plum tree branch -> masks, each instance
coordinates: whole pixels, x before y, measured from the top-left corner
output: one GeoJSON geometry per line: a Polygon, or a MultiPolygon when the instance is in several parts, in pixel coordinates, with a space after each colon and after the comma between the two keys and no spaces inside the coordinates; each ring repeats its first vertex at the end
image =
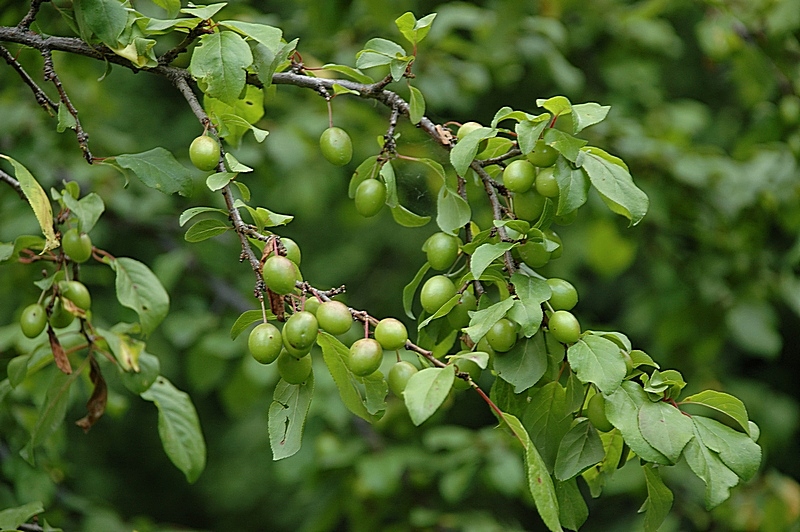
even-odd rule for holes
{"type": "Polygon", "coordinates": [[[5,47],[0,46],[0,56],[13,68],[18,72],[24,83],[30,87],[34,94],[37,103],[47,111],[51,116],[57,109],[57,104],[50,99],[49,97],[36,83],[24,69],[21,64],[17,61],[5,47]]]}
{"type": "Polygon", "coordinates": [[[13,177],[0,169],[0,181],[6,182],[8,184],[17,192],[21,199],[25,200],[26,198],[23,191],[21,186],[18,180],[13,177]]]}

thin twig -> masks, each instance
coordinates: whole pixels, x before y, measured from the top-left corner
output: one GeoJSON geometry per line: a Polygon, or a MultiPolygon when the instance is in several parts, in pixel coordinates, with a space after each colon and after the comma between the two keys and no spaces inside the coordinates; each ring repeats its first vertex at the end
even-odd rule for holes
{"type": "Polygon", "coordinates": [[[52,116],[53,112],[57,111],[57,104],[51,100],[47,94],[43,91],[23,68],[21,64],[16,59],[5,47],[0,46],[0,56],[13,68],[17,71],[23,82],[29,86],[33,92],[37,103],[47,111],[52,116]]]}
{"type": "Polygon", "coordinates": [[[208,20],[202,20],[198,25],[191,29],[185,38],[177,45],[163,54],[158,59],[158,65],[168,65],[179,55],[185,52],[192,43],[201,35],[209,32],[208,24],[208,20]]]}
{"type": "Polygon", "coordinates": [[[30,8],[28,12],[24,17],[19,23],[17,27],[23,29],[28,29],[34,21],[42,4],[51,1],[49,0],[32,0],[30,8]]]}
{"type": "MultiPolygon", "coordinates": [[[[498,198],[493,181],[489,175],[485,170],[476,160],[471,163],[471,168],[476,172],[483,182],[486,193],[492,207],[493,218],[499,221],[503,219],[503,209],[498,198]]],[[[517,271],[510,251],[504,252],[504,261],[508,274],[511,275],[517,271]]],[[[501,241],[507,241],[508,237],[507,232],[504,226],[500,225],[497,229],[498,234],[500,237],[501,241]]]]}
{"type": "Polygon", "coordinates": [[[25,200],[26,197],[18,180],[13,177],[0,169],[0,181],[6,182],[8,184],[17,192],[21,199],[25,200]]]}
{"type": "Polygon", "coordinates": [[[52,59],[52,53],[48,50],[42,50],[41,53],[44,59],[44,74],[45,80],[52,82],[58,91],[61,101],[75,120],[75,124],[74,128],[77,140],[81,148],[88,163],[92,164],[94,160],[88,146],[88,134],[83,130],[78,117],[78,112],[69,98],[55,70],[52,59]]]}

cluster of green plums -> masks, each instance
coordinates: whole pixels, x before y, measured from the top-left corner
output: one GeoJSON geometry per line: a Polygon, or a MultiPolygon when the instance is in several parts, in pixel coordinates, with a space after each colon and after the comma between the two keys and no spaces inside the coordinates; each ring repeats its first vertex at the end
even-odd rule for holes
{"type": "Polygon", "coordinates": [[[70,307],[84,312],[89,310],[91,306],[91,296],[86,286],[78,281],[71,280],[58,282],[58,295],[47,299],[44,305],[38,302],[28,305],[22,312],[20,316],[20,326],[24,335],[29,338],[34,338],[40,335],[49,323],[53,328],[60,329],[68,326],[74,321],[76,313],[72,311],[70,307]],[[46,309],[49,308],[49,316],[46,309]]]}

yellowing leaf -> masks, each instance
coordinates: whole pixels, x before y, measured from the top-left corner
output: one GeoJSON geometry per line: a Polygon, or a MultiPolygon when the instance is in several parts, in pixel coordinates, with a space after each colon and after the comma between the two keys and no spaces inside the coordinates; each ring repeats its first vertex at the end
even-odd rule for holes
{"type": "Polygon", "coordinates": [[[41,228],[46,240],[45,245],[40,254],[44,253],[51,249],[57,248],[60,245],[53,228],[53,216],[52,209],[47,195],[33,175],[20,163],[12,158],[0,153],[0,157],[9,161],[15,169],[15,177],[19,181],[22,191],[32,208],[41,228]]]}

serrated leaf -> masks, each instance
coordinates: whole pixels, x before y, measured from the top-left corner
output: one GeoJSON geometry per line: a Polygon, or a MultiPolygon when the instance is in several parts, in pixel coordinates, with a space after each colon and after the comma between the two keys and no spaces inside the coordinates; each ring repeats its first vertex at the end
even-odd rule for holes
{"type": "Polygon", "coordinates": [[[147,186],[166,194],[178,193],[183,196],[190,196],[192,188],[192,182],[190,173],[184,166],[179,163],[169,151],[161,147],[158,147],[144,152],[133,154],[122,154],[115,157],[116,163],[120,166],[130,170],[147,186]]]}
{"type": "Polygon", "coordinates": [[[484,244],[478,247],[472,255],[470,262],[470,268],[474,279],[479,279],[486,268],[496,259],[502,256],[507,251],[518,245],[516,243],[506,242],[491,244],[484,244]]]}
{"type": "Polygon", "coordinates": [[[710,449],[717,453],[724,464],[733,471],[744,481],[752,479],[758,471],[761,461],[761,448],[748,435],[733,429],[715,420],[701,416],[692,416],[692,420],[704,444],[710,449]]]}
{"type": "Polygon", "coordinates": [[[646,194],[635,185],[627,169],[603,156],[603,151],[593,147],[583,149],[576,163],[585,171],[591,183],[601,196],[605,203],[612,211],[629,219],[632,225],[638,224],[647,212],[649,204],[649,200],[646,194]]]}
{"type": "Polygon", "coordinates": [[[44,512],[43,504],[39,501],[35,501],[19,506],[5,509],[0,512],[0,530],[17,530],[21,525],[29,520],[36,515],[44,512]]]}
{"type": "Polygon", "coordinates": [[[416,319],[412,311],[412,307],[414,296],[419,285],[422,281],[425,275],[430,268],[430,266],[427,262],[422,265],[413,279],[403,288],[403,306],[405,314],[412,319],[416,319]]]}
{"type": "Polygon", "coordinates": [[[253,56],[250,48],[242,37],[233,32],[227,31],[207,34],[200,37],[198,47],[193,50],[189,70],[192,75],[204,89],[203,92],[226,103],[231,104],[237,100],[245,87],[246,70],[253,62],[253,56]]]}
{"type": "Polygon", "coordinates": [[[505,316],[508,311],[514,304],[514,299],[509,297],[484,309],[471,313],[470,326],[462,330],[469,335],[472,341],[476,344],[490,330],[495,323],[505,316]]]}
{"type": "Polygon", "coordinates": [[[610,110],[610,106],[602,106],[594,102],[572,105],[573,133],[577,133],[590,126],[598,123],[604,120],[610,110]]]}
{"type": "Polygon", "coordinates": [[[87,35],[91,33],[95,35],[105,44],[112,48],[117,47],[119,39],[128,24],[128,12],[124,5],[118,0],[75,0],[73,4],[76,21],[81,29],[82,34],[87,35]]]}
{"type": "Polygon", "coordinates": [[[163,377],[159,377],[148,390],[140,395],[143,399],[154,403],[158,411],[158,431],[162,444],[167,455],[176,467],[184,473],[188,482],[193,483],[197,480],[205,467],[206,459],[206,448],[196,410],[188,394],[176,388],[170,381],[163,377]]]}
{"type": "Polygon", "coordinates": [[[511,350],[494,358],[493,368],[501,379],[514,386],[514,393],[520,393],[534,386],[541,378],[547,370],[547,353],[542,335],[537,335],[532,338],[519,340],[511,350]]]}
{"type": "Polygon", "coordinates": [[[710,510],[722,503],[729,497],[731,488],[738,484],[739,478],[734,472],[723,463],[718,454],[707,447],[704,443],[695,421],[695,436],[685,447],[684,456],[690,468],[706,485],[705,500],[706,509],[710,510]]]}
{"type": "Polygon", "coordinates": [[[53,216],[51,204],[44,190],[31,173],[20,163],[14,159],[0,153],[0,157],[9,161],[14,168],[16,178],[19,183],[22,190],[36,217],[45,238],[45,245],[40,254],[42,254],[49,250],[57,248],[60,245],[53,228],[53,216]]]}
{"type": "Polygon", "coordinates": [[[187,242],[194,243],[200,242],[214,237],[224,233],[232,228],[227,223],[214,219],[204,219],[193,224],[187,231],[184,236],[184,237],[187,242]]]}
{"type": "Polygon", "coordinates": [[[93,192],[83,197],[79,200],[74,199],[70,194],[66,194],[62,195],[62,199],[67,207],[78,218],[80,231],[87,233],[93,228],[99,218],[105,210],[104,202],[100,196],[93,192]]]}
{"type": "Polygon", "coordinates": [[[497,130],[492,128],[480,127],[470,132],[457,142],[456,146],[450,151],[450,161],[458,175],[464,176],[476,156],[481,142],[485,139],[492,138],[497,135],[497,130]]]}
{"type": "Polygon", "coordinates": [[[324,361],[336,385],[343,403],[352,413],[371,423],[377,421],[378,417],[370,414],[365,405],[365,399],[361,391],[357,386],[358,382],[353,374],[347,366],[346,361],[349,355],[349,349],[336,338],[322,330],[317,337],[317,343],[322,349],[324,361]]]}
{"type": "Polygon", "coordinates": [[[737,398],[727,393],[711,390],[705,390],[701,392],[685,398],[680,402],[682,403],[701,405],[719,412],[733,419],[742,429],[745,433],[749,434],[748,414],[745,406],[743,402],[737,398]]]}
{"type": "Polygon", "coordinates": [[[605,411],[608,419],[622,434],[625,441],[635,454],[647,461],[666,465],[670,465],[670,460],[648,443],[643,436],[639,428],[639,410],[645,402],[650,402],[646,394],[638,383],[631,381],[625,381],[612,393],[606,396],[605,411]]]}
{"type": "Polygon", "coordinates": [[[213,212],[222,214],[227,216],[227,211],[217,208],[199,206],[201,207],[194,207],[187,209],[183,212],[181,214],[179,218],[179,226],[184,226],[189,220],[198,215],[204,213],[209,212],[213,212]]]}
{"type": "Polygon", "coordinates": [[[562,154],[565,158],[574,163],[581,152],[580,149],[587,144],[586,140],[580,139],[572,136],[560,130],[553,128],[548,128],[544,134],[544,140],[546,144],[552,147],[562,154]]]}
{"type": "Polygon", "coordinates": [[[390,209],[395,222],[404,227],[421,227],[430,222],[431,218],[430,216],[424,216],[418,215],[407,209],[403,206],[398,204],[397,206],[390,209]]]}
{"type": "Polygon", "coordinates": [[[530,153],[534,148],[536,142],[548,124],[549,115],[539,115],[531,119],[527,119],[518,123],[515,127],[515,131],[517,134],[519,147],[523,154],[530,153]]]}
{"type": "Polygon", "coordinates": [[[571,102],[565,96],[557,96],[547,99],[537,99],[536,102],[537,106],[541,107],[549,111],[555,116],[559,116],[563,114],[567,114],[571,112],[572,106],[571,102]]]}
{"type": "Polygon", "coordinates": [[[569,431],[572,419],[572,413],[567,402],[566,391],[560,383],[553,381],[530,393],[530,401],[523,417],[523,423],[549,471],[553,470],[561,440],[565,434],[569,431]]]}
{"type": "Polygon", "coordinates": [[[303,430],[313,395],[314,381],[312,374],[302,385],[293,385],[281,380],[276,385],[273,395],[273,400],[269,408],[268,421],[270,444],[275,461],[292,456],[301,448],[303,430]]]}
{"type": "Polygon", "coordinates": [[[671,491],[663,482],[661,478],[660,471],[655,465],[646,463],[641,465],[644,473],[648,496],[645,502],[639,512],[645,511],[644,528],[645,532],[656,532],[668,515],[673,503],[673,495],[671,491]]]}
{"type": "Polygon", "coordinates": [[[605,456],[604,448],[596,430],[586,418],[582,418],[565,434],[560,443],[554,467],[554,474],[556,479],[564,481],[575,477],[590,467],[600,462],[605,456]]]}
{"type": "Polygon", "coordinates": [[[619,347],[614,342],[600,336],[588,334],[567,349],[567,357],[571,367],[582,383],[593,383],[606,395],[615,391],[623,381],[627,373],[627,368],[619,347]]]}
{"type": "Polygon", "coordinates": [[[417,124],[424,117],[426,108],[424,97],[421,91],[415,87],[409,86],[410,95],[409,110],[409,118],[412,124],[417,124]]]}
{"type": "Polygon", "coordinates": [[[503,413],[503,418],[515,436],[522,444],[524,451],[524,459],[528,482],[528,486],[538,511],[548,529],[555,532],[562,530],[559,519],[559,506],[554,485],[543,460],[521,422],[511,414],[503,413]]]}
{"type": "Polygon", "coordinates": [[[116,288],[117,298],[122,306],[132,309],[138,314],[142,329],[145,334],[151,333],[166,316],[169,309],[169,296],[159,280],[147,266],[132,258],[122,257],[111,261],[110,265],[116,273],[116,288]]]}
{"type": "Polygon", "coordinates": [[[282,30],[268,25],[231,20],[227,20],[219,23],[220,25],[236,31],[241,34],[250,38],[265,46],[274,52],[277,52],[281,46],[282,30]]]}
{"type": "Polygon", "coordinates": [[[349,66],[329,63],[322,66],[321,68],[341,73],[358,82],[364,84],[369,84],[374,83],[374,80],[359,70],[349,66]]]}
{"type": "Polygon", "coordinates": [[[447,233],[456,233],[471,220],[472,213],[469,203],[460,196],[457,192],[450,189],[445,184],[439,191],[437,199],[437,224],[441,230],[447,233]]]}
{"type": "Polygon", "coordinates": [[[426,368],[414,374],[409,380],[403,393],[404,400],[412,421],[417,427],[428,419],[441,405],[448,396],[455,378],[455,368],[451,364],[443,368],[436,367],[426,368]]]}
{"type": "Polygon", "coordinates": [[[693,435],[692,421],[677,408],[665,402],[654,402],[646,401],[639,407],[639,428],[644,438],[650,445],[669,459],[672,464],[677,463],[684,448],[693,435]]]}

